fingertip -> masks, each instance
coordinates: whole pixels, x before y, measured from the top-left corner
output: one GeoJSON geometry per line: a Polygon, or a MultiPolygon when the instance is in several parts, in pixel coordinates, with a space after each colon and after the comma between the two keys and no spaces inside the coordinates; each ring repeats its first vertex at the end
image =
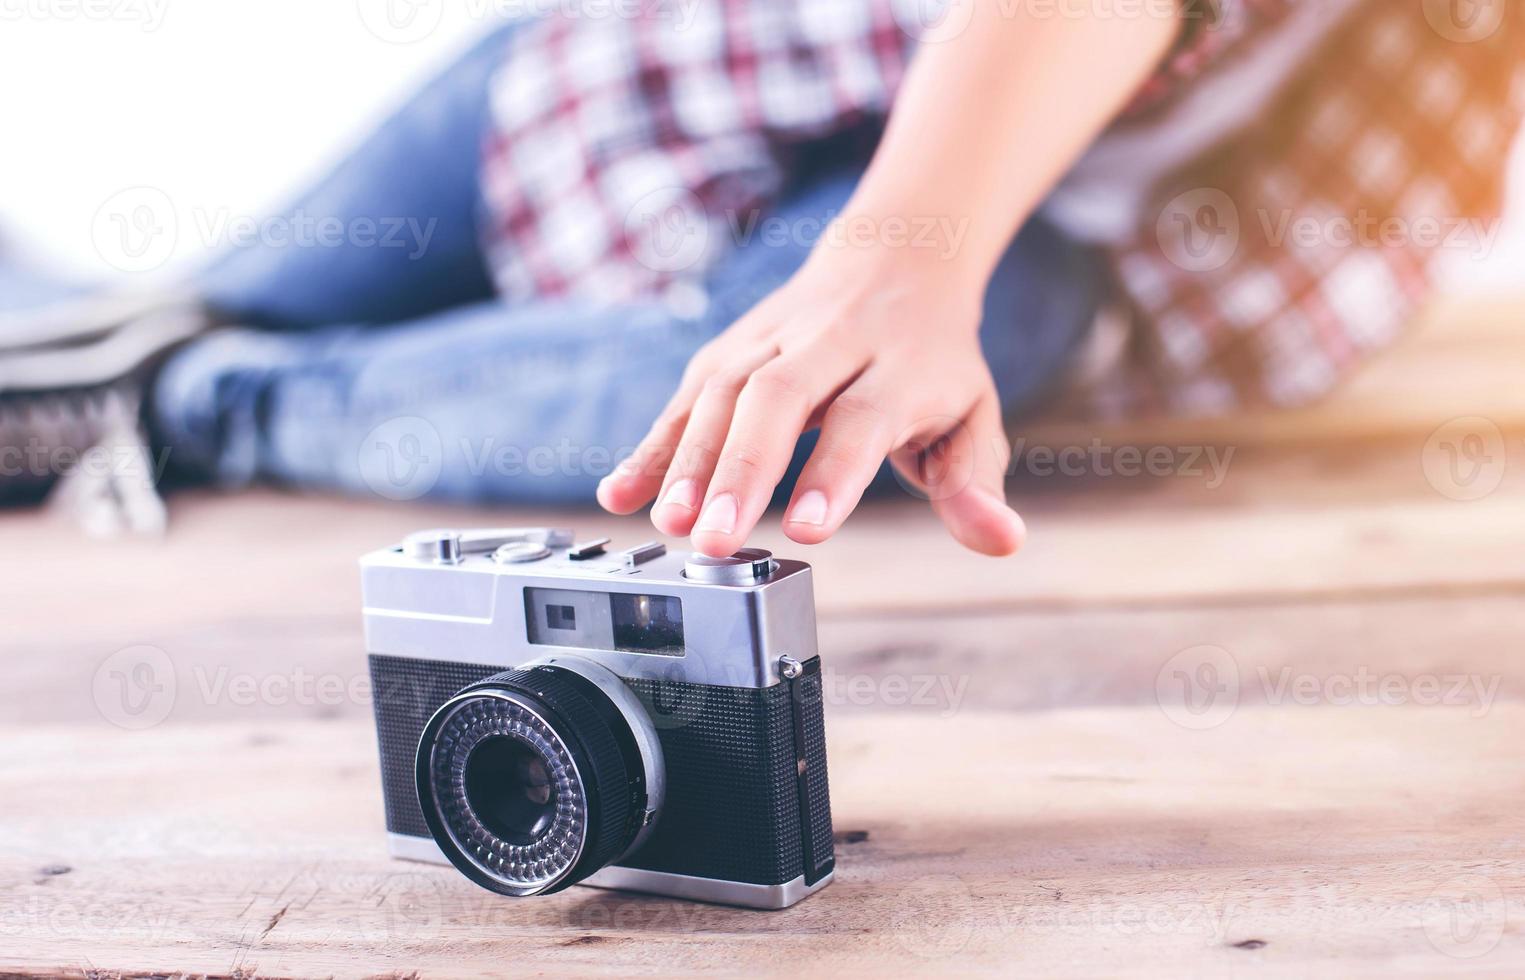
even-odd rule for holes
{"type": "Polygon", "coordinates": [[[1008,557],[1017,553],[1026,542],[1027,532],[1025,521],[999,497],[987,491],[972,489],[942,502],[940,509],[942,517],[957,541],[974,551],[992,557],[1008,557]]]}
{"type": "Polygon", "coordinates": [[[783,524],[783,532],[790,540],[803,545],[814,545],[822,543],[829,539],[833,532],[826,527],[785,520],[783,524]]]}
{"type": "Polygon", "coordinates": [[[600,506],[611,513],[623,516],[634,513],[643,507],[651,498],[653,489],[642,486],[641,478],[625,476],[617,473],[611,475],[600,482],[596,490],[596,499],[600,506]]]}
{"type": "Polygon", "coordinates": [[[1006,519],[1003,526],[990,535],[989,539],[993,547],[986,553],[993,557],[1008,557],[1016,555],[1025,545],[1027,537],[1027,528],[1024,520],[1013,510],[1006,508],[1006,519]]]}
{"type": "Polygon", "coordinates": [[[1010,511],[1013,521],[1013,535],[1011,547],[1008,554],[1015,554],[1025,547],[1028,537],[1028,528],[1024,519],[1014,510],[1010,511]]]}
{"type": "Polygon", "coordinates": [[[611,513],[621,515],[627,514],[632,511],[627,508],[628,502],[628,497],[616,476],[611,475],[598,484],[595,495],[598,503],[602,508],[611,513]]]}

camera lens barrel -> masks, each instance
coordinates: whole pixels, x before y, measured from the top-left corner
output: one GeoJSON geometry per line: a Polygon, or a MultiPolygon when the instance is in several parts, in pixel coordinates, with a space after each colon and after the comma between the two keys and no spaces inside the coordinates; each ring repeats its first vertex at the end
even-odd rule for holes
{"type": "Polygon", "coordinates": [[[420,806],[431,833],[449,860],[468,877],[494,892],[515,896],[549,894],[582,880],[636,848],[650,829],[660,808],[664,779],[659,745],[647,714],[623,682],[605,667],[574,657],[559,657],[495,675],[462,690],[438,709],[423,730],[417,751],[416,778],[420,806]]]}

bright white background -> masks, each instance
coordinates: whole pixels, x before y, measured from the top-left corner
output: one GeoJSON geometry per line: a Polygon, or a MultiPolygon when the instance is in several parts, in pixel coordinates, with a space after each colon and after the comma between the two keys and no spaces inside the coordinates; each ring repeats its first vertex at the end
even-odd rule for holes
{"type": "MultiPolygon", "coordinates": [[[[93,240],[93,222],[102,205],[124,188],[146,185],[163,190],[178,206],[259,218],[286,201],[427,76],[489,25],[492,10],[512,9],[528,0],[0,0],[0,229],[31,254],[82,275],[113,275],[93,240]]],[[[1484,269],[1467,273],[1474,282],[1525,284],[1525,222],[1517,222],[1484,269]]],[[[181,263],[208,248],[195,234],[180,234],[173,257],[181,263]]]]}
{"type": "MultiPolygon", "coordinates": [[[[484,20],[467,15],[466,3],[417,40],[400,44],[374,33],[405,40],[429,26],[441,3],[424,0],[409,30],[394,35],[382,19],[385,1],[351,0],[0,0],[0,227],[24,247],[74,271],[103,276],[114,273],[92,243],[92,222],[101,205],[124,188],[146,185],[162,189],[183,210],[200,208],[259,218],[288,200],[486,26],[484,20]]],[[[175,252],[180,259],[192,257],[207,246],[183,228],[175,252]]]]}

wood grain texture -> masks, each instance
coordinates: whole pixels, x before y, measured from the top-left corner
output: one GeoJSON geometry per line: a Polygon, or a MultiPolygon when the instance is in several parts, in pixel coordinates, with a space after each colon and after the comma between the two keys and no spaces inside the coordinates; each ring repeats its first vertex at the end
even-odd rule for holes
{"type": "Polygon", "coordinates": [[[940,720],[850,712],[834,716],[829,749],[842,871],[833,886],[790,911],[759,913],[579,889],[540,901],[507,901],[474,888],[452,870],[393,862],[384,857],[371,731],[357,721],[165,726],[128,734],[101,725],[3,733],[0,796],[8,801],[0,866],[0,968],[21,973],[92,970],[275,976],[418,974],[428,976],[905,973],[1225,976],[1255,969],[1335,977],[1480,968],[1500,976],[1525,971],[1525,871],[1517,857],[1525,829],[1517,751],[1525,730],[1525,708],[1511,703],[1483,712],[1443,708],[1242,708],[1210,732],[1182,729],[1156,708],[1056,711],[1030,715],[965,712],[940,720]]]}

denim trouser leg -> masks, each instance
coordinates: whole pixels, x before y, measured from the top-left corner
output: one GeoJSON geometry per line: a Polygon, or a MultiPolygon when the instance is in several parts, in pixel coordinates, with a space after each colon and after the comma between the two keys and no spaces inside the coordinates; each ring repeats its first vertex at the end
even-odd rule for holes
{"type": "MultiPolygon", "coordinates": [[[[155,389],[154,427],[182,466],[233,483],[261,479],[408,499],[424,496],[477,501],[576,502],[591,500],[595,485],[621,454],[633,447],[665,403],[693,352],[793,274],[809,253],[807,245],[756,241],[736,250],[711,273],[708,310],[686,318],[655,301],[605,309],[552,301],[511,308],[489,300],[387,327],[333,327],[299,333],[224,332],[186,348],[165,368],[155,389]]],[[[1053,382],[1095,315],[1096,278],[1089,259],[1042,225],[1033,224],[1014,244],[991,287],[982,337],[1006,406],[1025,410],[1053,382]]],[[[787,203],[775,215],[786,222],[817,221],[842,209],[858,177],[853,173],[822,179],[787,203]]]]}

